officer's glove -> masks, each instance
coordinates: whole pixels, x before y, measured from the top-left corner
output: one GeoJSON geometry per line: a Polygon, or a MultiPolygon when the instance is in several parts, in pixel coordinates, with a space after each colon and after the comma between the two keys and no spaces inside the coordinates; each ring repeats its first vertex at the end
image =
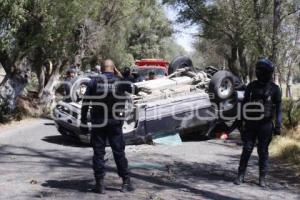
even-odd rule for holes
{"type": "Polygon", "coordinates": [[[281,134],[281,127],[275,127],[274,134],[276,136],[282,135],[281,134]]]}

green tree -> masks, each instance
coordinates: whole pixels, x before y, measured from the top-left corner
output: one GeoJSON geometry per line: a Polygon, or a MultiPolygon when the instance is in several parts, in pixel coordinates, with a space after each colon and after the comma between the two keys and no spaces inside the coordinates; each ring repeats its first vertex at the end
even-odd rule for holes
{"type": "Polygon", "coordinates": [[[17,97],[21,95],[30,77],[31,71],[37,73],[39,81],[38,94],[43,105],[48,105],[53,99],[55,86],[66,66],[76,63],[82,66],[82,61],[96,63],[106,58],[113,58],[119,66],[131,66],[136,58],[162,56],[163,39],[170,36],[172,31],[170,24],[164,15],[160,5],[156,0],[148,0],[141,2],[137,0],[120,1],[116,0],[22,0],[0,0],[0,61],[6,73],[6,77],[0,86],[2,98],[9,99],[12,108],[14,108],[17,97]]]}
{"type": "Polygon", "coordinates": [[[279,47],[282,42],[284,42],[282,32],[282,22],[290,16],[294,15],[299,9],[299,1],[286,1],[282,3],[278,0],[217,0],[208,2],[204,0],[165,0],[162,2],[175,6],[179,11],[179,22],[188,22],[200,25],[201,29],[199,36],[202,38],[199,43],[201,48],[201,42],[209,41],[211,47],[215,48],[215,53],[226,59],[228,68],[245,79],[248,75],[252,80],[254,77],[254,67],[253,63],[260,57],[270,57],[277,65],[277,58],[281,50],[279,47]]]}
{"type": "Polygon", "coordinates": [[[188,54],[184,48],[180,45],[175,42],[174,38],[169,37],[171,38],[166,38],[162,40],[160,46],[161,44],[160,51],[160,58],[164,59],[168,61],[170,61],[176,57],[188,54]]]}
{"type": "Polygon", "coordinates": [[[116,61],[118,65],[126,66],[134,64],[134,59],[138,59],[146,57],[158,57],[162,54],[161,49],[163,38],[170,36],[172,32],[171,27],[160,6],[155,0],[148,0],[141,2],[136,0],[122,1],[113,1],[103,0],[98,2],[97,9],[85,21],[80,30],[80,44],[82,52],[84,52],[82,57],[87,59],[96,57],[96,60],[101,60],[108,57],[112,58],[116,61]]]}
{"type": "Polygon", "coordinates": [[[172,32],[171,25],[164,14],[162,9],[158,3],[154,0],[144,1],[140,3],[132,19],[132,26],[129,31],[128,46],[129,51],[135,59],[149,58],[153,58],[160,57],[162,53],[161,50],[163,39],[171,36],[172,32]]]}
{"type": "MultiPolygon", "coordinates": [[[[16,98],[22,93],[24,88],[30,77],[29,73],[32,68],[40,74],[43,72],[42,65],[46,60],[49,60],[50,65],[53,66],[52,75],[47,89],[51,90],[60,70],[70,59],[74,50],[74,28],[86,14],[80,11],[83,5],[82,1],[52,0],[54,1],[42,0],[22,0],[12,1],[0,0],[0,10],[1,14],[0,18],[1,30],[3,37],[1,37],[0,61],[5,69],[7,77],[3,83],[12,91],[4,96],[11,99],[11,105],[14,109],[16,98]]],[[[43,91],[46,96],[47,92],[43,91]]]]}

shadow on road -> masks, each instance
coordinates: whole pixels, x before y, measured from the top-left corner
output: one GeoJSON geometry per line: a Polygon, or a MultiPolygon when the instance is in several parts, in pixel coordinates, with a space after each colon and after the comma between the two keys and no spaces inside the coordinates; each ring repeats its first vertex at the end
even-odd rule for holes
{"type": "Polygon", "coordinates": [[[44,123],[45,126],[55,126],[55,123],[49,123],[51,122],[47,123],[44,123]]]}
{"type": "Polygon", "coordinates": [[[89,148],[89,145],[82,143],[72,138],[68,138],[64,136],[58,135],[54,135],[56,136],[48,136],[43,138],[42,140],[49,143],[61,145],[66,146],[74,147],[85,148],[89,148]]]}
{"type": "MultiPolygon", "coordinates": [[[[293,185],[294,188],[298,188],[300,191],[300,179],[298,174],[297,176],[297,165],[290,163],[279,162],[279,161],[274,159],[270,159],[270,164],[269,175],[267,176],[268,184],[268,188],[272,190],[281,190],[283,189],[290,190],[289,186],[293,185]]],[[[258,155],[257,155],[253,153],[251,156],[249,161],[247,173],[245,179],[246,179],[246,183],[248,183],[252,185],[258,185],[259,167],[259,159],[258,155]]],[[[227,164],[234,163],[236,163],[238,168],[238,164],[240,160],[240,154],[236,155],[229,155],[219,154],[217,155],[224,156],[225,156],[229,158],[227,164]]],[[[253,150],[255,151],[258,149],[256,148],[253,150]]]]}
{"type": "MultiPolygon", "coordinates": [[[[240,199],[221,194],[203,189],[199,189],[194,187],[199,180],[204,180],[209,182],[213,182],[217,185],[219,181],[225,182],[232,181],[232,177],[225,177],[222,175],[211,175],[207,173],[207,170],[211,168],[220,168],[220,166],[214,165],[203,165],[199,164],[195,166],[195,163],[176,163],[176,167],[174,164],[174,172],[179,173],[175,175],[177,180],[169,180],[166,174],[170,173],[167,168],[164,170],[160,170],[161,175],[153,175],[152,170],[148,168],[146,169],[135,169],[131,174],[137,190],[142,190],[150,192],[155,193],[168,189],[173,189],[177,191],[184,191],[199,197],[211,199],[216,200],[236,200],[240,199]],[[186,172],[182,173],[183,168],[186,168],[186,172]],[[189,179],[189,181],[185,180],[189,179]]],[[[65,190],[74,190],[78,192],[92,192],[93,185],[94,181],[90,179],[83,178],[76,180],[49,180],[42,184],[43,187],[50,188],[65,190]]],[[[108,166],[106,171],[116,173],[116,169],[112,167],[108,166]]],[[[114,187],[108,187],[107,190],[112,192],[120,190],[114,187]]],[[[106,181],[108,186],[111,184],[110,181],[106,181]]]]}
{"type": "Polygon", "coordinates": [[[89,192],[92,190],[94,182],[93,184],[93,181],[95,180],[89,179],[85,179],[83,180],[49,180],[42,184],[43,187],[53,188],[67,190],[75,190],[81,192],[89,192]]]}
{"type": "MultiPolygon", "coordinates": [[[[136,155],[129,162],[152,162],[167,166],[164,168],[132,168],[132,176],[138,190],[156,193],[165,190],[171,190],[186,195],[192,195],[204,198],[219,200],[237,200],[241,198],[232,198],[235,194],[218,191],[211,188],[225,188],[223,187],[232,183],[236,173],[235,169],[230,168],[226,163],[220,163],[218,160],[211,163],[206,163],[179,161],[178,162],[170,161],[174,158],[168,161],[163,161],[167,155],[163,153],[161,154],[151,154],[151,157],[141,157],[136,155]]],[[[44,188],[39,194],[44,194],[51,188],[57,189],[61,192],[72,190],[83,193],[90,192],[93,186],[94,182],[92,175],[91,156],[86,152],[79,156],[78,152],[63,151],[56,149],[47,150],[28,147],[19,147],[11,145],[4,145],[0,147],[0,173],[5,171],[8,166],[19,166],[15,169],[15,173],[19,172],[20,168],[30,169],[36,167],[43,166],[43,174],[51,174],[57,170],[63,170],[61,176],[57,179],[54,177],[46,177],[49,179],[41,184],[44,188]]],[[[53,136],[42,139],[51,143],[64,143],[63,136],[53,136]]],[[[288,189],[279,185],[278,187],[272,183],[269,190],[273,191],[284,190],[288,189]]],[[[238,155],[232,156],[228,156],[228,163],[237,162],[239,158],[238,155]]],[[[108,163],[107,171],[115,173],[116,169],[112,162],[108,163]]],[[[114,176],[108,175],[107,185],[111,186],[111,183],[116,181],[114,176]]],[[[108,190],[114,191],[119,190],[113,187],[108,190]]],[[[279,181],[272,177],[273,182],[279,181]]],[[[283,174],[289,174],[291,171],[287,171],[283,174]]],[[[257,156],[251,159],[257,160],[257,156]]],[[[285,181],[288,177],[282,177],[285,181]]],[[[250,198],[246,192],[245,195],[250,198]]],[[[295,192],[294,188],[291,192],[295,192]]]]}
{"type": "Polygon", "coordinates": [[[185,142],[191,142],[202,141],[206,141],[210,139],[206,136],[198,135],[194,134],[196,135],[191,135],[181,136],[182,141],[185,142]]]}
{"type": "MultiPolygon", "coordinates": [[[[176,162],[171,165],[161,162],[161,166],[165,164],[166,168],[162,169],[155,168],[155,170],[148,168],[133,168],[131,175],[138,191],[140,190],[158,193],[162,191],[171,189],[175,191],[183,191],[193,195],[215,200],[237,200],[241,198],[232,197],[231,193],[223,193],[219,191],[209,190],[205,189],[207,185],[212,185],[216,188],[224,188],[224,185],[230,184],[234,187],[232,182],[235,176],[235,170],[226,168],[224,168],[222,164],[218,163],[204,164],[193,162],[176,162]]],[[[74,190],[80,192],[91,192],[93,187],[94,182],[93,179],[87,179],[85,176],[81,175],[75,180],[49,180],[42,184],[43,187],[65,190],[74,190]]],[[[283,190],[289,190],[286,188],[281,185],[277,185],[272,182],[267,190],[272,190],[276,191],[283,190]]],[[[116,173],[116,169],[110,165],[108,165],[106,170],[110,173],[116,173]]],[[[108,177],[107,185],[111,186],[112,182],[116,181],[112,177],[108,177]]],[[[119,191],[119,188],[112,187],[107,189],[110,191],[119,191]]],[[[248,198],[252,198],[249,194],[245,194],[248,198]]],[[[249,186],[254,188],[252,182],[248,182],[253,186],[249,186]]],[[[289,191],[295,193],[294,189],[289,191]]],[[[232,157],[236,160],[238,157],[232,157]]],[[[152,162],[160,162],[152,160],[152,162]]],[[[255,176],[255,181],[258,179],[255,176]]],[[[148,160],[144,162],[151,162],[148,160]]],[[[252,199],[255,199],[254,195],[252,199]]]]}
{"type": "Polygon", "coordinates": [[[283,185],[287,187],[289,186],[287,185],[292,185],[297,188],[298,188],[298,191],[300,191],[300,174],[299,176],[300,165],[298,164],[286,162],[282,162],[273,159],[271,161],[274,166],[277,166],[271,168],[269,172],[273,174],[273,177],[272,175],[273,180],[280,180],[279,184],[283,185]]]}

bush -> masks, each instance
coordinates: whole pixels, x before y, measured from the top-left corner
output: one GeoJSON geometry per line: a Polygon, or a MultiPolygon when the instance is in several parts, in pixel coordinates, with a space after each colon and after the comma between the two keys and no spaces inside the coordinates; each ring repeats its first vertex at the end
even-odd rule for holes
{"type": "Polygon", "coordinates": [[[11,112],[8,106],[8,102],[4,100],[1,100],[0,98],[0,123],[6,123],[10,121],[11,120],[11,116],[10,114],[11,112]]]}
{"type": "Polygon", "coordinates": [[[288,130],[297,128],[300,124],[300,100],[296,101],[294,100],[284,100],[283,103],[283,127],[288,130]]]}
{"type": "Polygon", "coordinates": [[[298,165],[300,164],[300,126],[300,100],[297,101],[293,100],[284,100],[283,105],[283,132],[282,136],[276,137],[272,142],[270,146],[270,153],[272,157],[278,158],[295,164],[298,165]]]}
{"type": "Polygon", "coordinates": [[[4,124],[14,120],[19,121],[23,119],[27,114],[22,108],[18,108],[18,106],[15,110],[11,110],[9,107],[9,106],[8,102],[2,99],[0,99],[0,124],[4,124]]]}

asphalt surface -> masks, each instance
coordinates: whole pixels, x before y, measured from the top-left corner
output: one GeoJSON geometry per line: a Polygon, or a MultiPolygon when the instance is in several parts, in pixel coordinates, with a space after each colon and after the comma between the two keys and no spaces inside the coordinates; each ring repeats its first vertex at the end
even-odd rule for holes
{"type": "Polygon", "coordinates": [[[252,156],[246,183],[240,186],[235,186],[232,182],[236,174],[241,146],[236,145],[235,141],[224,142],[215,140],[194,142],[187,142],[177,146],[159,145],[151,146],[147,145],[135,146],[128,146],[126,150],[136,191],[132,193],[123,193],[119,192],[121,181],[116,174],[111,151],[107,148],[107,174],[106,179],[107,195],[99,195],[92,192],[94,183],[91,163],[92,149],[67,140],[58,134],[52,120],[37,120],[18,125],[0,132],[0,199],[79,199],[83,200],[104,199],[127,199],[138,200],[143,199],[147,200],[198,199],[232,200],[249,199],[300,199],[299,192],[299,178],[295,178],[292,172],[273,162],[269,179],[269,185],[267,189],[260,188],[257,184],[257,157],[256,153],[252,156]]]}

